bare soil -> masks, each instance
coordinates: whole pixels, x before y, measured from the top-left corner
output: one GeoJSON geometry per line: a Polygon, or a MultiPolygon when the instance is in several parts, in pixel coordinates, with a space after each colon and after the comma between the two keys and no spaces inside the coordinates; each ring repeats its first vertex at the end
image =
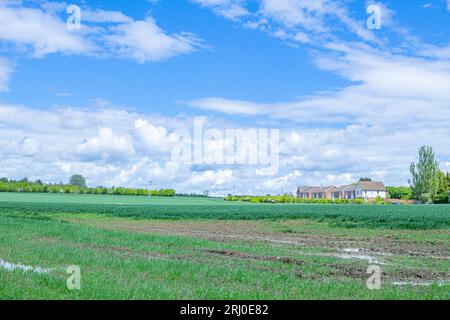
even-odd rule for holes
{"type": "MultiPolygon", "coordinates": [[[[342,250],[346,248],[359,248],[361,253],[365,253],[385,256],[396,255],[415,257],[424,257],[440,259],[450,259],[450,249],[447,245],[407,239],[398,239],[392,236],[356,237],[337,235],[332,233],[304,232],[278,232],[271,230],[263,222],[243,221],[156,221],[147,220],[143,221],[135,220],[109,221],[77,219],[77,222],[81,222],[107,229],[124,230],[142,233],[148,233],[166,235],[185,236],[215,241],[226,242],[235,240],[253,242],[265,242],[286,246],[314,247],[327,248],[333,250],[342,250]]],[[[448,231],[441,230],[432,232],[439,232],[450,235],[448,231]]],[[[293,224],[302,223],[293,220],[293,224]]]]}

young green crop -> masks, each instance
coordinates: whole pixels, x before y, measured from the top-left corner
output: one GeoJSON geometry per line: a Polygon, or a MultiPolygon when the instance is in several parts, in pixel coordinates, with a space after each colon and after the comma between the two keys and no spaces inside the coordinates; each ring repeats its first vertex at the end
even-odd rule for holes
{"type": "Polygon", "coordinates": [[[93,213],[124,217],[152,219],[214,219],[218,220],[305,219],[311,219],[328,222],[333,226],[402,229],[450,229],[450,205],[409,205],[387,206],[367,205],[363,206],[355,205],[338,205],[284,204],[254,204],[227,202],[221,199],[195,198],[163,198],[159,197],[147,198],[137,197],[69,195],[13,194],[0,194],[0,212],[33,213],[69,213],[73,214],[82,213],[93,213]]]}

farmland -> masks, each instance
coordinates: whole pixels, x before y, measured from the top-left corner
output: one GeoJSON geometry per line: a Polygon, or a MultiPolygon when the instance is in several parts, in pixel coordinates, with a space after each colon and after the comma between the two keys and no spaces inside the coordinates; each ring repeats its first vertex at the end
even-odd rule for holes
{"type": "Polygon", "coordinates": [[[103,299],[379,299],[449,299],[450,275],[448,271],[450,216],[450,206],[342,205],[299,205],[230,203],[219,199],[177,197],[173,198],[87,195],[0,193],[0,298],[103,299]],[[70,265],[80,266],[82,276],[82,290],[68,290],[66,286],[66,268],[70,265]],[[368,264],[380,265],[382,272],[382,286],[380,290],[369,290],[366,286],[368,264]]]}

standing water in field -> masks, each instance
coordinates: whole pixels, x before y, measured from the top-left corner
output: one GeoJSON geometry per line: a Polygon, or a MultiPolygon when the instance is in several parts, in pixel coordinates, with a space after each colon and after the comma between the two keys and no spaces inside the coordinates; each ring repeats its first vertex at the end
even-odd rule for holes
{"type": "Polygon", "coordinates": [[[0,259],[0,266],[9,271],[19,270],[27,272],[30,271],[41,274],[46,274],[52,271],[51,270],[51,269],[33,266],[29,266],[25,265],[11,263],[0,259]]]}

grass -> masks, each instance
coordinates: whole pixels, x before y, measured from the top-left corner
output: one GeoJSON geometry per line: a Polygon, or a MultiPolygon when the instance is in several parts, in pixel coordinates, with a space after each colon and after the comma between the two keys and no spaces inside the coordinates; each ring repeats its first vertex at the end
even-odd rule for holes
{"type": "Polygon", "coordinates": [[[11,263],[52,269],[48,274],[0,268],[0,299],[449,299],[448,258],[444,256],[449,243],[447,206],[353,206],[249,205],[224,203],[219,199],[117,197],[111,196],[40,195],[0,194],[0,259],[11,263]],[[358,259],[341,259],[339,248],[351,245],[366,250],[371,254],[382,251],[377,257],[384,260],[382,290],[367,290],[366,285],[368,261],[358,259]],[[71,265],[78,265],[81,269],[81,291],[68,290],[66,268],[71,265]],[[426,286],[397,286],[394,281],[428,281],[426,286]],[[303,241],[305,245],[297,246],[286,243],[261,240],[271,237],[275,239],[303,241]],[[223,234],[240,233],[242,237],[225,238],[223,234]],[[384,250],[389,250],[394,254],[384,255],[384,250]]]}

